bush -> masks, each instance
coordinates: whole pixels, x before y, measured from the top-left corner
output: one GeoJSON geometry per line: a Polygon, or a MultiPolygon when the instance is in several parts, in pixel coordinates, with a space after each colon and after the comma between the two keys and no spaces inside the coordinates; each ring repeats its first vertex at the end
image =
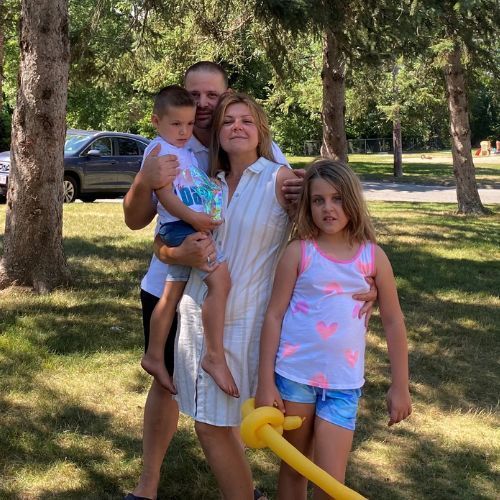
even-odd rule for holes
{"type": "Polygon", "coordinates": [[[270,121],[273,134],[273,139],[286,154],[299,156],[304,154],[304,142],[310,140],[316,140],[321,141],[322,137],[322,126],[320,116],[313,117],[302,109],[297,107],[291,107],[286,114],[277,110],[270,113],[270,121]]]}
{"type": "Polygon", "coordinates": [[[9,112],[5,109],[0,111],[0,151],[6,151],[10,149],[11,137],[11,116],[9,112]]]}

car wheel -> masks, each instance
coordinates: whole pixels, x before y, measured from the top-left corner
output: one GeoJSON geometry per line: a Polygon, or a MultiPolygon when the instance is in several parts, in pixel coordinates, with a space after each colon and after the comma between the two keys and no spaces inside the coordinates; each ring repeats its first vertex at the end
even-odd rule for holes
{"type": "Polygon", "coordinates": [[[75,180],[71,177],[65,175],[63,183],[63,203],[70,203],[74,202],[77,196],[77,185],[75,180]]]}
{"type": "Polygon", "coordinates": [[[80,198],[84,203],[91,203],[95,201],[96,199],[96,197],[95,196],[81,195],[80,198]]]}

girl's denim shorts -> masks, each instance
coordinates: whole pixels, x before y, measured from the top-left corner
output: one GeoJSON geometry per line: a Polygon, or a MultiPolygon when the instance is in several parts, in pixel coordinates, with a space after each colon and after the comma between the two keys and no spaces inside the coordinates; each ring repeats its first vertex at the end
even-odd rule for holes
{"type": "Polygon", "coordinates": [[[353,431],[355,430],[358,402],[362,392],[360,388],[340,390],[336,389],[325,389],[296,382],[286,378],[275,372],[275,382],[278,390],[283,400],[293,402],[300,403],[315,404],[317,408],[315,412],[317,416],[328,422],[353,431]]]}

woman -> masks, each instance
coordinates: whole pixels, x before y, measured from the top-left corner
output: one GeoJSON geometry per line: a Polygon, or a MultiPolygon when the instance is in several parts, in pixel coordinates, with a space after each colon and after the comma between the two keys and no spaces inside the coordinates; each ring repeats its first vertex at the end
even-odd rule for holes
{"type": "Polygon", "coordinates": [[[260,331],[271,290],[277,259],[288,237],[290,221],[285,209],[286,202],[282,193],[283,181],[295,177],[290,168],[274,163],[268,123],[264,113],[254,100],[243,94],[229,93],[222,98],[214,116],[211,146],[211,171],[222,183],[225,201],[225,225],[215,235],[216,244],[221,246],[228,261],[232,285],[226,310],[224,340],[227,361],[241,395],[240,399],[232,398],[219,389],[211,377],[202,370],[200,362],[204,342],[200,306],[206,292],[206,286],[193,275],[187,285],[179,307],[181,319],[176,356],[175,382],[181,411],[192,416],[196,420],[195,428],[206,456],[225,498],[252,499],[253,490],[250,470],[241,443],[233,429],[240,425],[240,404],[255,394],[257,374],[260,331]]]}

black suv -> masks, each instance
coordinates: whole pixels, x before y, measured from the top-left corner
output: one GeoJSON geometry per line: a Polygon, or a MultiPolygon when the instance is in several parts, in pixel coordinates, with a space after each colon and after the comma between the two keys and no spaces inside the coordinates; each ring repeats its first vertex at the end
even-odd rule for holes
{"type": "MultiPolygon", "coordinates": [[[[142,157],[149,140],[141,136],[125,133],[76,130],[67,130],[64,152],[64,202],[69,203],[78,198],[89,203],[97,198],[113,198],[123,196],[128,190],[135,176],[140,168],[142,157]]],[[[10,162],[10,152],[0,153],[0,198],[6,199],[10,162]]]]}

